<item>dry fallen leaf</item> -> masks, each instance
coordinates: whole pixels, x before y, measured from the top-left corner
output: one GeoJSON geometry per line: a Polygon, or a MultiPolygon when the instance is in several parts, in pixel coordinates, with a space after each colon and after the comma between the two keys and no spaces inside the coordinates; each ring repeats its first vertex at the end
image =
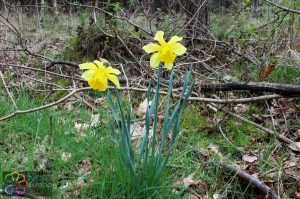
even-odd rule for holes
{"type": "Polygon", "coordinates": [[[86,131],[89,126],[89,124],[83,123],[75,123],[75,130],[76,128],[77,132],[81,133],[78,135],[81,137],[85,137],[86,135],[86,131]]]}
{"type": "Polygon", "coordinates": [[[221,195],[219,194],[213,194],[213,199],[221,199],[221,195]]]}
{"type": "Polygon", "coordinates": [[[211,143],[206,147],[211,151],[209,152],[212,152],[216,154],[220,157],[223,158],[223,156],[219,151],[219,146],[215,145],[211,143]]]}
{"type": "Polygon", "coordinates": [[[79,166],[78,164],[79,169],[78,167],[78,173],[79,175],[83,175],[90,174],[90,170],[91,160],[89,159],[85,159],[87,160],[83,160],[80,164],[79,166]]]}
{"type": "Polygon", "coordinates": [[[71,155],[71,153],[65,152],[63,152],[61,156],[61,159],[64,161],[68,161],[66,160],[70,159],[71,155]]]}
{"type": "Polygon", "coordinates": [[[185,193],[182,197],[182,199],[198,199],[200,198],[196,195],[192,193],[185,193]]]}
{"type": "MultiPolygon", "coordinates": [[[[131,139],[134,140],[134,139],[143,137],[146,131],[146,129],[144,123],[145,122],[136,122],[132,124],[131,125],[131,139]]],[[[151,128],[150,127],[149,132],[150,130],[148,138],[151,138],[153,135],[153,129],[151,128]]]]}
{"type": "Polygon", "coordinates": [[[270,62],[266,68],[264,65],[261,65],[260,79],[264,79],[268,77],[271,72],[272,74],[273,69],[274,70],[277,63],[276,61],[274,62],[270,62]]]}
{"type": "Polygon", "coordinates": [[[244,113],[249,109],[249,106],[248,106],[244,104],[238,104],[236,105],[235,105],[233,109],[234,109],[235,112],[239,114],[244,113]]]}
{"type": "Polygon", "coordinates": [[[277,115],[282,116],[283,114],[285,118],[289,118],[293,116],[293,114],[295,111],[295,106],[293,102],[289,99],[281,98],[283,99],[274,99],[272,102],[272,107],[271,105],[270,111],[272,114],[276,116],[277,115]]]}
{"type": "Polygon", "coordinates": [[[187,177],[183,179],[183,182],[184,186],[188,187],[189,186],[194,183],[193,176],[194,178],[195,172],[194,172],[187,177]]]}
{"type": "Polygon", "coordinates": [[[79,132],[86,130],[89,126],[88,124],[84,123],[76,123],[75,121],[75,129],[79,132]]]}
{"type": "Polygon", "coordinates": [[[103,96],[102,98],[98,98],[94,100],[94,102],[95,104],[99,104],[105,101],[105,98],[103,96]]]}
{"type": "MultiPolygon", "coordinates": [[[[147,107],[147,99],[146,99],[141,103],[140,104],[137,108],[136,108],[134,112],[137,116],[142,117],[144,117],[146,115],[147,107]]],[[[149,101],[149,106],[151,105],[152,101],[149,101]]]]}
{"type": "Polygon", "coordinates": [[[247,155],[243,155],[242,159],[247,162],[252,163],[258,159],[256,156],[247,155]]]}
{"type": "Polygon", "coordinates": [[[288,145],[290,149],[291,148],[293,151],[297,151],[300,152],[300,142],[295,142],[294,141],[295,145],[294,144],[290,144],[288,145]]]}
{"type": "Polygon", "coordinates": [[[100,115],[98,114],[94,115],[92,115],[91,118],[91,125],[89,126],[94,127],[98,124],[100,117],[100,115]]]}

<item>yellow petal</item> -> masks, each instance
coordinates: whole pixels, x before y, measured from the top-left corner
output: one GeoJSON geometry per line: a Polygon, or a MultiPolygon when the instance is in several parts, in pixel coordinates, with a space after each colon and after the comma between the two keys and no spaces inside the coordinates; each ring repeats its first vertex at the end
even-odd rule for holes
{"type": "Polygon", "coordinates": [[[177,42],[182,40],[182,37],[174,36],[168,41],[168,44],[172,45],[173,44],[177,42]]]}
{"type": "Polygon", "coordinates": [[[161,45],[163,44],[167,44],[166,43],[163,37],[164,36],[164,32],[162,31],[158,31],[155,36],[154,39],[158,41],[161,45]]]}
{"type": "Polygon", "coordinates": [[[89,63],[79,64],[79,68],[82,70],[86,69],[93,70],[97,70],[98,69],[96,65],[94,63],[90,62],[89,63]]]}
{"type": "Polygon", "coordinates": [[[118,89],[120,89],[120,86],[119,81],[117,77],[118,76],[113,75],[109,75],[108,78],[109,80],[115,84],[118,89]]]}
{"type": "Polygon", "coordinates": [[[114,74],[119,75],[122,73],[117,69],[113,68],[110,66],[106,68],[107,73],[110,74],[114,74]]]}
{"type": "Polygon", "coordinates": [[[95,73],[95,71],[93,70],[88,70],[84,72],[81,76],[84,80],[88,81],[90,79],[94,77],[95,73]]]}
{"type": "Polygon", "coordinates": [[[168,63],[170,64],[164,64],[165,68],[169,69],[167,70],[172,70],[173,66],[173,63],[168,63]]]}
{"type": "Polygon", "coordinates": [[[160,45],[151,43],[143,47],[143,50],[145,50],[147,54],[159,51],[160,45]]]}
{"type": "Polygon", "coordinates": [[[173,52],[177,55],[181,55],[185,53],[187,49],[188,48],[185,48],[182,44],[178,43],[173,43],[175,44],[172,44],[171,48],[173,52]]]}
{"type": "Polygon", "coordinates": [[[157,68],[160,62],[159,55],[160,54],[156,53],[152,55],[150,59],[150,66],[153,68],[157,68]]]}
{"type": "Polygon", "coordinates": [[[105,91],[107,88],[107,81],[100,81],[97,79],[93,78],[89,80],[88,79],[88,83],[92,89],[93,88],[94,90],[105,91]]]}
{"type": "Polygon", "coordinates": [[[99,60],[94,60],[94,62],[98,67],[99,68],[104,68],[103,62],[97,61],[99,60]]]}

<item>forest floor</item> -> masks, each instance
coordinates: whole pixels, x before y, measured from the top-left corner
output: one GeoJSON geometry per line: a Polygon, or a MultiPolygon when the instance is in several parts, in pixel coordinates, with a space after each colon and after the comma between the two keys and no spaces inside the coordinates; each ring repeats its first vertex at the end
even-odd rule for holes
{"type": "MultiPolygon", "coordinates": [[[[101,33],[97,28],[87,25],[89,19],[85,12],[77,15],[61,15],[53,17],[47,16],[42,21],[36,16],[17,15],[13,20],[15,26],[26,40],[27,50],[18,45],[18,37],[7,24],[0,26],[0,48],[0,65],[6,85],[1,80],[0,103],[0,172],[15,171],[21,172],[40,171],[48,172],[52,177],[52,195],[56,198],[126,198],[126,190],[120,190],[121,184],[126,181],[121,170],[122,164],[116,148],[113,143],[109,123],[109,104],[104,93],[86,89],[67,98],[63,102],[55,103],[77,89],[88,86],[80,78],[81,70],[68,64],[54,65],[48,70],[43,70],[54,60],[63,60],[78,64],[98,58],[112,59],[111,64],[122,72],[121,87],[146,89],[148,80],[157,74],[148,67],[147,59],[141,56],[139,60],[144,68],[140,67],[120,43],[123,39],[131,51],[139,57],[142,45],[134,42],[144,37],[150,41],[151,37],[141,36],[125,25],[120,33],[119,43],[114,43],[108,36],[97,40],[105,50],[92,55],[82,56],[78,43],[92,34],[101,33]],[[16,110],[25,110],[24,115],[16,110]],[[90,33],[87,28],[94,28],[90,33]],[[42,107],[49,104],[49,108],[42,107]]],[[[194,101],[189,102],[182,116],[179,135],[162,178],[163,184],[157,192],[160,198],[264,198],[265,194],[246,179],[241,178],[238,174],[224,165],[232,165],[263,183],[286,198],[300,198],[300,152],[298,148],[279,139],[277,133],[300,145],[300,98],[282,98],[242,103],[230,103],[216,104],[212,102],[194,101]],[[269,132],[256,127],[249,120],[262,127],[268,128],[269,132]]],[[[221,67],[212,66],[208,71],[206,67],[194,65],[192,77],[199,84],[232,81],[259,81],[260,66],[254,65],[244,66],[235,62],[221,67]]],[[[146,92],[134,91],[125,89],[121,91],[123,109],[132,109],[132,143],[140,143],[145,124],[143,119],[145,110],[142,104],[146,97],[146,92]]],[[[275,69],[265,81],[273,83],[281,83],[300,84],[299,65],[285,65],[285,61],[279,61],[275,69]]],[[[212,92],[205,93],[198,91],[196,85],[194,97],[213,99],[228,99],[249,98],[269,94],[263,91],[259,92],[244,91],[212,92]]],[[[182,79],[191,61],[188,56],[179,60],[174,79],[182,79]]],[[[162,94],[160,108],[164,108],[166,99],[162,94]]],[[[161,74],[164,79],[170,78],[166,70],[161,74]]],[[[0,174],[0,181],[3,186],[5,176],[0,174]]],[[[87,49],[81,46],[82,53],[88,53],[87,49]]],[[[220,51],[208,57],[220,56],[220,51]]],[[[180,91],[180,87],[175,87],[174,94],[180,91]]],[[[163,122],[163,113],[158,116],[163,122]]],[[[34,191],[35,196],[39,196],[40,192],[34,191]]],[[[239,58],[225,57],[226,60],[239,58]]],[[[211,23],[223,23],[216,20],[211,23]]]]}

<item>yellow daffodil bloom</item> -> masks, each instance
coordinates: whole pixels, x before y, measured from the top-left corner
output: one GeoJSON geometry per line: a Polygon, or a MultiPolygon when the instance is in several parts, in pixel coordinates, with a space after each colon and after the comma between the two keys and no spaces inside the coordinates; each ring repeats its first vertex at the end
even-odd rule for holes
{"type": "Polygon", "coordinates": [[[84,80],[88,81],[89,86],[95,90],[104,91],[107,89],[108,85],[108,80],[109,80],[115,84],[117,88],[121,88],[120,87],[119,81],[116,75],[118,75],[122,73],[117,69],[112,68],[111,66],[105,67],[102,62],[95,60],[96,61],[92,62],[81,64],[79,66],[81,70],[86,70],[81,76],[84,80]]]}
{"type": "Polygon", "coordinates": [[[164,40],[163,35],[164,37],[164,32],[162,31],[158,31],[153,39],[156,40],[160,43],[158,44],[151,43],[143,47],[143,51],[144,49],[148,54],[151,53],[155,53],[151,56],[150,61],[150,66],[153,68],[157,68],[160,62],[164,62],[164,66],[168,69],[170,70],[173,68],[173,64],[175,59],[177,55],[181,55],[185,53],[187,49],[181,44],[177,42],[182,41],[182,37],[174,36],[167,42],[164,40]]]}

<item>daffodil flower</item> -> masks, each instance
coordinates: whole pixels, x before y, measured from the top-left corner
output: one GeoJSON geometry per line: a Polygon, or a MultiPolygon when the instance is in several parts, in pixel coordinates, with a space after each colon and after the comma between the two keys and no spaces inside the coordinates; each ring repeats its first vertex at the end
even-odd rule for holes
{"type": "Polygon", "coordinates": [[[182,37],[174,36],[167,42],[164,40],[163,35],[164,37],[164,32],[162,31],[158,31],[153,39],[156,40],[160,43],[158,44],[151,43],[143,47],[143,51],[144,49],[148,54],[151,53],[155,53],[151,56],[150,61],[150,66],[153,68],[157,68],[160,63],[160,62],[164,62],[164,66],[168,69],[170,70],[173,68],[173,64],[175,59],[177,55],[181,55],[185,53],[187,49],[181,44],[177,42],[182,41],[182,37]]]}
{"type": "Polygon", "coordinates": [[[104,91],[107,89],[108,85],[108,80],[109,80],[115,84],[117,88],[121,88],[120,87],[119,81],[116,75],[118,75],[122,73],[117,69],[112,68],[111,66],[105,67],[102,62],[95,60],[96,61],[92,62],[81,64],[79,66],[81,70],[86,70],[81,76],[84,80],[88,81],[89,86],[95,90],[104,91]]]}

